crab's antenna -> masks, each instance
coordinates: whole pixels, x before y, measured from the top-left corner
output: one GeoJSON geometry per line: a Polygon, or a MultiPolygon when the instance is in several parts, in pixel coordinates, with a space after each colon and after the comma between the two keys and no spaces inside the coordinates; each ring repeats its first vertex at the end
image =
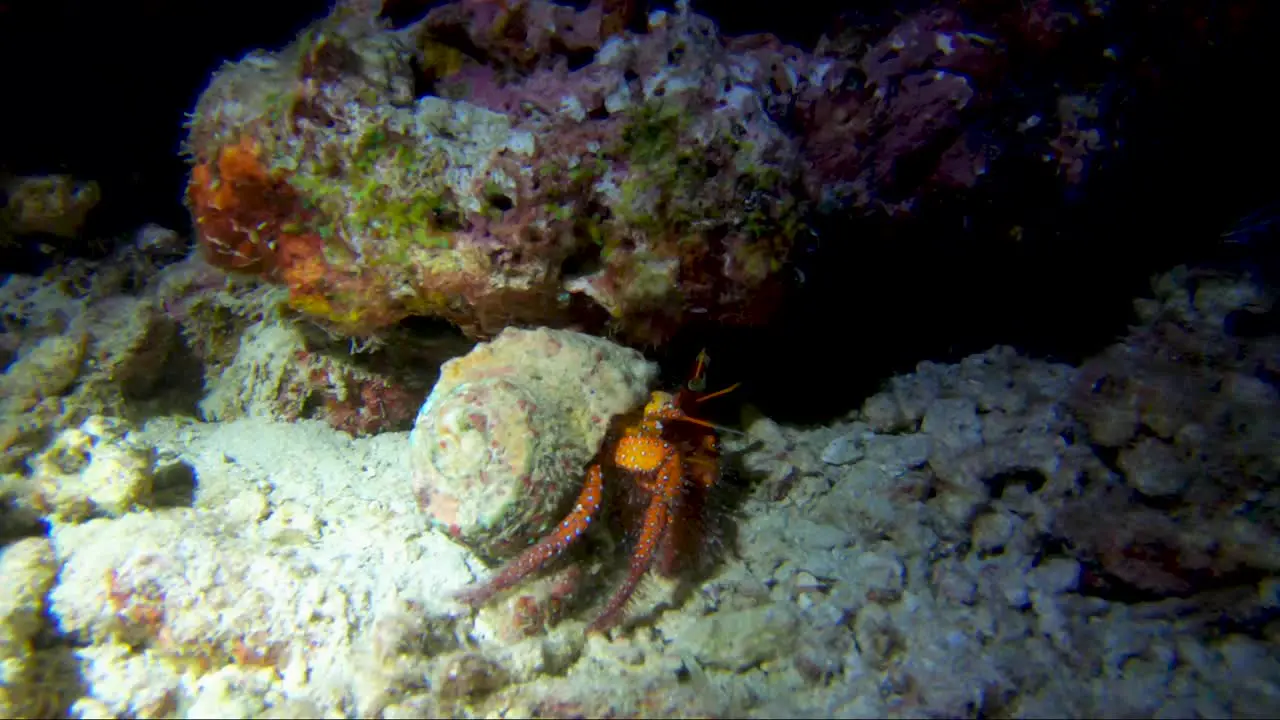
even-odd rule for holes
{"type": "Polygon", "coordinates": [[[735,390],[740,387],[742,383],[740,382],[718,391],[697,397],[693,402],[700,403],[707,400],[725,395],[735,390]]]}
{"type": "Polygon", "coordinates": [[[688,389],[694,392],[700,392],[705,389],[706,377],[705,373],[710,361],[707,353],[704,347],[697,355],[694,369],[686,385],[688,389]]]}
{"type": "Polygon", "coordinates": [[[744,431],[716,424],[710,424],[710,426],[720,432],[725,433],[742,436],[746,436],[748,434],[744,431]]]}
{"type": "Polygon", "coordinates": [[[678,420],[695,424],[722,432],[740,435],[745,435],[746,433],[742,431],[730,428],[701,419],[691,417],[687,416],[679,416],[678,420]]]}

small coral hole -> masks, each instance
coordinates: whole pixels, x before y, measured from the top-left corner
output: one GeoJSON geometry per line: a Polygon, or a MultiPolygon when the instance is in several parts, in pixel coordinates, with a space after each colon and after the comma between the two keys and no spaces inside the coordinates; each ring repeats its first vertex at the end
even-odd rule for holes
{"type": "Polygon", "coordinates": [[[998,474],[986,480],[993,498],[1003,497],[1006,491],[1012,487],[1023,487],[1030,495],[1037,492],[1047,483],[1047,478],[1038,471],[1030,469],[1021,469],[998,474]]]}

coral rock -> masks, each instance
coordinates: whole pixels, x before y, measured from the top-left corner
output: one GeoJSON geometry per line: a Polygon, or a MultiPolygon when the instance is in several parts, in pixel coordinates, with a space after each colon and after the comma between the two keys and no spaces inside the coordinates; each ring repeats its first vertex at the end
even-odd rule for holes
{"type": "Polygon", "coordinates": [[[776,103],[768,89],[788,74],[759,70],[762,60],[724,45],[710,20],[692,13],[655,13],[645,34],[621,30],[625,11],[595,5],[583,11],[539,0],[503,4],[451,3],[396,33],[346,11],[321,20],[278,53],[255,53],[217,72],[194,111],[187,144],[194,163],[187,195],[206,257],[225,269],[255,274],[288,288],[291,306],[348,335],[374,333],[408,316],[442,316],[474,337],[487,337],[510,325],[574,325],[593,330],[611,328],[630,341],[659,343],[694,318],[741,324],[759,323],[772,311],[783,285],[785,260],[805,226],[799,145],[766,110],[776,103]],[[414,98],[414,84],[429,85],[429,96],[414,98]]]}
{"type": "Polygon", "coordinates": [[[146,505],[151,499],[155,470],[155,452],[153,448],[137,444],[125,436],[125,428],[107,418],[95,416],[85,421],[80,428],[65,430],[47,450],[32,460],[32,492],[28,502],[52,522],[78,522],[94,516],[119,516],[146,505]]]}
{"type": "Polygon", "coordinates": [[[50,543],[46,538],[29,538],[9,545],[0,551],[0,585],[6,589],[0,596],[0,676],[3,680],[0,690],[0,717],[32,717],[50,715],[48,699],[56,698],[58,690],[44,679],[38,669],[39,662],[34,651],[36,639],[44,629],[46,621],[46,596],[56,577],[58,568],[50,543]]]}
{"type": "Polygon", "coordinates": [[[0,209],[0,238],[8,233],[19,234],[43,233],[67,239],[74,238],[79,232],[88,214],[100,201],[100,192],[96,182],[80,182],[68,175],[18,177],[9,181],[4,188],[9,198],[6,206],[0,209]]]}
{"type": "MultiPolygon", "coordinates": [[[[315,418],[356,437],[382,432],[408,429],[426,393],[426,371],[438,364],[434,354],[414,353],[414,372],[403,370],[384,357],[378,369],[362,366],[351,353],[310,343],[297,326],[275,321],[262,321],[247,328],[241,337],[237,354],[227,366],[212,374],[206,382],[209,391],[198,406],[205,418],[220,422],[242,417],[268,417],[286,420],[315,418]]],[[[441,354],[454,351],[450,342],[438,342],[441,354]]]]}
{"type": "Polygon", "coordinates": [[[508,329],[492,342],[480,345],[467,356],[444,363],[439,381],[419,413],[410,441],[415,493],[423,509],[453,536],[479,552],[492,556],[509,555],[546,533],[565,513],[582,483],[584,469],[603,441],[612,417],[640,405],[656,375],[656,368],[636,352],[601,339],[567,331],[508,329]]]}

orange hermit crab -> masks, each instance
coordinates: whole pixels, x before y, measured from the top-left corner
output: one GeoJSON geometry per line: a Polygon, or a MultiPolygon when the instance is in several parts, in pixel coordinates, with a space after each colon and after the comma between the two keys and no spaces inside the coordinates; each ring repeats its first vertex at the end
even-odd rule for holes
{"type": "Polygon", "coordinates": [[[626,579],[609,600],[602,612],[588,627],[588,632],[608,630],[617,623],[629,599],[656,560],[663,575],[673,572],[677,550],[701,528],[700,516],[706,492],[717,484],[720,474],[718,430],[724,429],[688,414],[697,403],[732,392],[738,385],[711,393],[704,393],[708,357],[705,351],[699,353],[690,381],[676,393],[653,392],[642,411],[619,417],[616,431],[588,467],[584,485],[570,513],[557,526],[554,531],[507,564],[488,580],[464,591],[458,599],[476,607],[498,593],[515,586],[565,552],[599,515],[606,478],[629,481],[644,510],[626,579]]]}

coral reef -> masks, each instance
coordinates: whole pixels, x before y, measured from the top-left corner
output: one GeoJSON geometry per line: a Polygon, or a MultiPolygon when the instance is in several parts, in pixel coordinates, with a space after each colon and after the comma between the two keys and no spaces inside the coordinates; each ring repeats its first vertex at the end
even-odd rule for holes
{"type": "Polygon", "coordinates": [[[1280,479],[1280,460],[1274,451],[1280,441],[1280,393],[1274,380],[1280,376],[1280,338],[1236,333],[1234,328],[1247,326],[1247,318],[1274,311],[1274,293],[1226,274],[1178,268],[1152,282],[1155,297],[1137,302],[1141,324],[1123,341],[1083,365],[1071,396],[1071,409],[1081,418],[1093,440],[1105,449],[1126,482],[1089,488],[1082,497],[1077,512],[1062,515],[1056,530],[1071,539],[1085,558],[1094,564],[1089,579],[1101,589],[1160,597],[1186,595],[1206,586],[1233,585],[1260,574],[1280,572],[1280,517],[1268,495],[1280,479]]]}
{"type": "MultiPolygon", "coordinates": [[[[0,336],[13,355],[0,381],[0,448],[27,447],[31,442],[44,443],[60,427],[73,427],[92,415],[137,417],[147,411],[170,406],[174,395],[186,387],[169,371],[181,366],[174,361],[180,350],[178,327],[164,312],[159,299],[144,292],[125,293],[123,287],[138,284],[155,271],[149,260],[129,249],[124,256],[101,262],[77,261],[53,268],[41,277],[11,275],[0,287],[0,336]]],[[[9,464],[0,459],[0,468],[9,464]]]]}
{"type": "MultiPolygon", "coordinates": [[[[949,364],[927,362],[891,380],[845,421],[801,430],[748,415],[746,437],[725,436],[723,446],[745,481],[728,553],[682,592],[653,575],[639,583],[628,609],[640,623],[607,636],[584,634],[583,588],[604,583],[603,542],[587,539],[582,557],[522,586],[519,593],[472,614],[454,598],[479,576],[486,561],[420,510],[424,432],[387,432],[357,439],[317,420],[274,418],[253,401],[236,419],[206,422],[164,415],[135,428],[101,416],[73,424],[59,413],[46,439],[17,448],[2,486],[6,546],[0,552],[0,711],[7,715],[158,716],[821,716],[1265,716],[1280,696],[1277,638],[1275,407],[1276,339],[1255,322],[1273,310],[1272,295],[1234,276],[1179,269],[1155,280],[1155,297],[1138,301],[1139,323],[1125,339],[1078,367],[1028,358],[1004,346],[949,364]]],[[[564,330],[509,331],[444,370],[440,397],[458,399],[468,387],[516,377],[549,398],[557,413],[530,416],[541,434],[580,438],[565,484],[578,483],[604,432],[590,415],[638,401],[653,379],[653,369],[634,352],[564,330]]],[[[64,404],[74,398],[64,327],[52,320],[40,337],[26,336],[10,368],[15,409],[47,394],[64,404]],[[48,386],[28,371],[47,367],[48,386]]],[[[452,412],[455,470],[481,437],[471,412],[452,412]]],[[[287,327],[274,316],[245,323],[257,335],[287,327]]],[[[262,374],[297,359],[284,351],[261,361],[262,374]]],[[[519,445],[520,423],[484,440],[519,445]]],[[[439,422],[444,406],[436,401],[423,414],[439,422]]],[[[495,411],[483,431],[509,419],[495,411]]],[[[530,458],[559,458],[551,446],[530,458]]]]}
{"type": "Polygon", "coordinates": [[[306,323],[294,322],[280,311],[287,294],[280,289],[251,279],[226,275],[195,256],[166,267],[156,278],[154,294],[167,317],[178,325],[185,351],[203,371],[203,394],[197,406],[202,417],[219,422],[252,415],[282,419],[318,418],[351,435],[368,435],[383,431],[408,429],[441,361],[465,351],[469,343],[442,333],[386,332],[378,341],[351,342],[318,331],[306,323]]]}
{"type": "MultiPolygon", "coordinates": [[[[342,4],[279,51],[253,53],[215,73],[192,114],[187,145],[194,164],[187,193],[206,255],[218,266],[259,276],[288,289],[290,305],[343,334],[372,335],[408,316],[445,317],[473,337],[488,337],[508,325],[572,326],[590,332],[611,331],[630,344],[659,344],[690,323],[760,324],[796,279],[788,263],[816,246],[817,230],[835,217],[946,215],[957,197],[1037,207],[1057,192],[1072,194],[1125,137],[1122,96],[1146,89],[1141,73],[1115,29],[1135,20],[1166,21],[1160,7],[1115,11],[1110,4],[1069,0],[946,4],[876,19],[871,12],[835,26],[810,52],[766,34],[722,38],[715,24],[682,3],[633,23],[634,4],[598,1],[577,8],[542,0],[500,3],[449,2],[393,31],[377,14],[376,4],[342,4]]],[[[1013,208],[994,235],[1018,238],[1038,233],[1041,222],[1013,208]]]]}
{"type": "Polygon", "coordinates": [[[258,321],[244,330],[234,357],[207,384],[207,392],[198,405],[203,417],[214,422],[253,416],[289,420],[316,417],[347,433],[360,436],[409,427],[425,394],[431,366],[427,364],[412,375],[363,366],[355,357],[310,342],[298,327],[274,318],[258,321]]]}
{"type": "MultiPolygon", "coordinates": [[[[80,717],[1274,717],[1280,704],[1280,349],[1274,293],[1250,277],[1182,267],[1155,278],[1130,331],[1077,366],[998,346],[953,362],[921,362],[827,425],[783,426],[746,407],[739,436],[689,421],[706,389],[700,375],[673,394],[650,393],[658,369],[626,344],[660,344],[682,328],[762,323],[804,268],[788,265],[819,233],[857,265],[830,265],[841,285],[871,271],[891,278],[870,306],[813,303],[823,332],[856,334],[929,281],[896,281],[869,244],[899,238],[895,221],[843,223],[877,213],[943,228],[960,215],[1015,225],[1043,208],[1023,200],[1077,188],[1138,131],[1144,89],[1170,81],[1169,49],[1225,47],[1262,3],[1111,3],[1104,0],[958,0],[875,15],[867,4],[845,14],[811,53],[767,35],[727,37],[683,2],[640,18],[632,1],[460,0],[385,17],[381,0],[345,0],[278,52],[256,52],[217,70],[190,117],[188,203],[197,225],[193,238],[153,224],[136,229],[100,260],[60,262],[40,276],[6,276],[0,284],[0,717],[80,717]],[[699,571],[677,584],[669,576],[676,547],[699,571]],[[697,492],[709,485],[734,488],[726,508],[697,492]]],[[[42,242],[77,237],[97,190],[60,175],[8,185],[0,243],[17,227],[42,242]]],[[[1206,144],[1170,133],[1148,144],[1178,163],[1206,144]]],[[[846,356],[827,348],[852,393],[858,358],[884,350],[864,341],[846,356]]],[[[775,371],[776,389],[812,399],[819,376],[775,371]]],[[[1223,239],[1256,247],[1266,240],[1256,213],[1223,239]]],[[[1223,75],[1176,111],[1195,114],[1214,88],[1246,86],[1223,75]]]]}
{"type": "Polygon", "coordinates": [[[28,538],[9,545],[0,550],[0,583],[6,590],[0,597],[0,715],[7,717],[46,717],[54,715],[67,702],[59,695],[69,689],[42,684],[41,665],[47,661],[36,648],[35,641],[42,631],[47,607],[47,595],[56,578],[57,567],[50,542],[44,538],[28,538]]]}
{"type": "Polygon", "coordinates": [[[48,175],[5,178],[2,186],[7,202],[0,210],[0,246],[11,240],[12,236],[38,234],[49,235],[64,239],[73,239],[79,234],[88,214],[98,203],[101,197],[98,185],[94,181],[81,182],[69,175],[48,175]]]}
{"type": "Polygon", "coordinates": [[[761,321],[772,310],[782,285],[784,260],[803,229],[804,200],[798,195],[801,165],[796,142],[766,113],[761,89],[768,80],[751,56],[726,49],[709,20],[687,12],[653,14],[647,34],[609,33],[599,5],[579,12],[539,0],[520,1],[500,10],[462,2],[443,6],[404,30],[390,32],[372,18],[339,8],[278,53],[254,53],[216,73],[191,116],[188,146],[194,162],[188,194],[206,256],[219,267],[254,274],[289,288],[289,305],[341,332],[370,335],[411,314],[445,317],[473,336],[490,335],[510,324],[578,325],[595,330],[611,328],[630,340],[659,343],[691,318],[734,323],[761,321]],[[542,38],[517,48],[503,37],[542,38]],[[433,82],[433,93],[415,98],[414,87],[433,82]],[[541,37],[544,19],[562,29],[541,37]],[[415,62],[435,78],[415,77],[415,62]],[[574,53],[593,60],[575,68],[574,53]],[[449,43],[467,36],[465,52],[449,43]]]}
{"type": "Polygon", "coordinates": [[[757,479],[742,510],[734,556],[682,603],[643,592],[636,609],[662,608],[647,631],[585,644],[584,661],[538,687],[514,687],[498,692],[506,709],[553,716],[723,713],[769,716],[951,716],[984,714],[1085,716],[1101,713],[1168,716],[1267,713],[1280,689],[1271,678],[1245,687],[1227,679],[1233,671],[1271,677],[1280,667],[1274,647],[1276,607],[1274,469],[1244,449],[1270,434],[1276,407],[1260,411],[1271,390],[1233,391],[1216,377],[1249,368],[1273,379],[1274,338],[1232,336],[1224,330],[1271,306],[1267,295],[1246,281],[1210,275],[1193,284],[1181,269],[1156,281],[1157,299],[1139,301],[1143,323],[1122,344],[1079,367],[1024,358],[1010,348],[996,348],[953,365],[922,362],[915,373],[894,378],[847,423],[806,430],[783,428],[762,417],[749,422],[749,440],[727,439],[727,449],[742,453],[744,470],[757,479]],[[1182,490],[1144,500],[1152,436],[1112,433],[1110,443],[1130,448],[1135,457],[1121,462],[1103,445],[1091,445],[1094,418],[1135,412],[1126,386],[1157,381],[1174,368],[1198,383],[1169,382],[1149,397],[1192,416],[1251,418],[1244,425],[1212,425],[1238,466],[1211,463],[1177,471],[1182,490]],[[1175,520],[1157,525],[1166,548],[1150,548],[1151,508],[1172,507],[1175,520]],[[1173,574],[1179,585],[1127,591],[1116,585],[1173,574]],[[1216,483],[1242,483],[1249,500],[1222,490],[1208,507],[1200,504],[1216,483]],[[1100,367],[1110,368],[1116,392],[1093,393],[1100,367]],[[1173,317],[1196,329],[1167,345],[1173,317]],[[1173,353],[1181,360],[1152,368],[1151,361],[1173,353]],[[1101,557],[1110,551],[1141,572],[1101,557]],[[1206,358],[1204,365],[1186,362],[1192,349],[1206,358]],[[1212,393],[1212,403],[1190,402],[1200,392],[1212,393]]]}
{"type": "Polygon", "coordinates": [[[491,342],[478,345],[470,354],[444,363],[439,380],[418,415],[409,443],[415,492],[422,509],[449,534],[486,557],[508,557],[542,536],[566,515],[583,482],[587,465],[600,448],[614,416],[630,411],[642,403],[658,369],[634,351],[594,337],[568,331],[507,329],[491,342]]]}
{"type": "Polygon", "coordinates": [[[409,428],[441,361],[466,349],[465,339],[441,333],[388,334],[394,346],[356,345],[289,322],[279,313],[280,291],[252,279],[230,277],[196,257],[179,259],[185,245],[177,234],[149,224],[103,261],[75,260],[59,264],[41,276],[11,275],[0,286],[0,447],[0,535],[7,539],[38,532],[42,525],[79,522],[92,517],[124,515],[140,508],[168,506],[190,494],[191,473],[157,464],[150,448],[129,440],[132,427],[150,417],[172,413],[224,421],[239,417],[316,418],[355,436],[409,428]]]}
{"type": "Polygon", "coordinates": [[[812,190],[826,205],[892,203],[905,211],[918,193],[938,184],[970,188],[987,170],[986,151],[977,139],[956,132],[981,102],[991,100],[981,92],[984,85],[1003,69],[1003,43],[968,27],[957,10],[941,8],[909,15],[874,44],[852,43],[847,53],[838,41],[819,49],[828,58],[825,93],[805,95],[798,111],[807,129],[805,151],[812,164],[807,180],[812,190]],[[862,81],[848,84],[850,74],[862,81]]]}
{"type": "Polygon", "coordinates": [[[0,469],[8,469],[25,453],[44,444],[60,427],[74,427],[93,414],[138,420],[160,411],[199,411],[212,420],[260,414],[284,419],[318,417],[351,434],[371,434],[390,429],[408,429],[441,361],[465,351],[470,343],[446,333],[386,332],[382,342],[355,343],[288,320],[281,312],[284,292],[253,279],[229,276],[198,257],[181,258],[182,242],[172,233],[146,225],[136,233],[134,243],[102,261],[74,260],[39,277],[12,275],[0,287],[0,344],[7,366],[0,383],[0,469]]]}
{"type": "Polygon", "coordinates": [[[334,434],[319,422],[284,424],[248,419],[217,426],[161,422],[141,432],[141,437],[159,447],[169,462],[193,463],[201,479],[191,505],[55,527],[52,538],[62,575],[48,598],[60,632],[79,639],[83,677],[94,689],[83,702],[116,715],[257,715],[269,707],[296,706],[293,715],[353,703],[345,713],[365,715],[377,713],[400,693],[390,688],[433,672],[421,651],[442,652],[452,647],[446,601],[423,590],[447,586],[465,575],[460,549],[442,535],[425,534],[406,483],[368,481],[406,475],[402,452],[373,456],[362,447],[336,445],[321,453],[306,449],[296,432],[334,434]],[[345,468],[342,487],[316,485],[334,461],[345,468]],[[280,466],[288,468],[273,484],[244,483],[249,476],[280,466]]]}
{"type": "Polygon", "coordinates": [[[85,421],[80,428],[64,430],[44,451],[28,460],[30,468],[30,496],[20,503],[26,505],[52,523],[75,523],[97,516],[117,517],[145,507],[151,499],[155,470],[155,457],[153,448],[139,445],[126,437],[126,428],[96,415],[85,421]]]}
{"type": "Polygon", "coordinates": [[[1033,177],[1025,169],[1038,164],[1064,189],[1077,188],[1123,133],[1115,100],[1123,91],[1113,69],[1120,64],[1118,45],[1093,48],[1092,34],[1112,24],[1110,3],[1048,0],[1035,2],[944,3],[879,22],[856,13],[820,41],[815,51],[824,70],[813,91],[797,91],[795,109],[805,137],[806,183],[822,207],[837,210],[849,206],[901,216],[913,214],[925,200],[947,201],[959,192],[990,191],[991,197],[1033,177]],[[1083,69],[1075,54],[1098,54],[1110,61],[1083,69]],[[1020,164],[1023,168],[993,181],[992,173],[1020,164]],[[1011,58],[1022,58],[1015,68],[1011,58]]]}
{"type": "Polygon", "coordinates": [[[79,375],[84,360],[86,335],[82,333],[49,336],[35,344],[7,368],[0,380],[0,436],[0,448],[3,452],[0,470],[8,470],[23,459],[27,453],[41,445],[46,430],[62,413],[60,397],[69,390],[79,375]]]}

